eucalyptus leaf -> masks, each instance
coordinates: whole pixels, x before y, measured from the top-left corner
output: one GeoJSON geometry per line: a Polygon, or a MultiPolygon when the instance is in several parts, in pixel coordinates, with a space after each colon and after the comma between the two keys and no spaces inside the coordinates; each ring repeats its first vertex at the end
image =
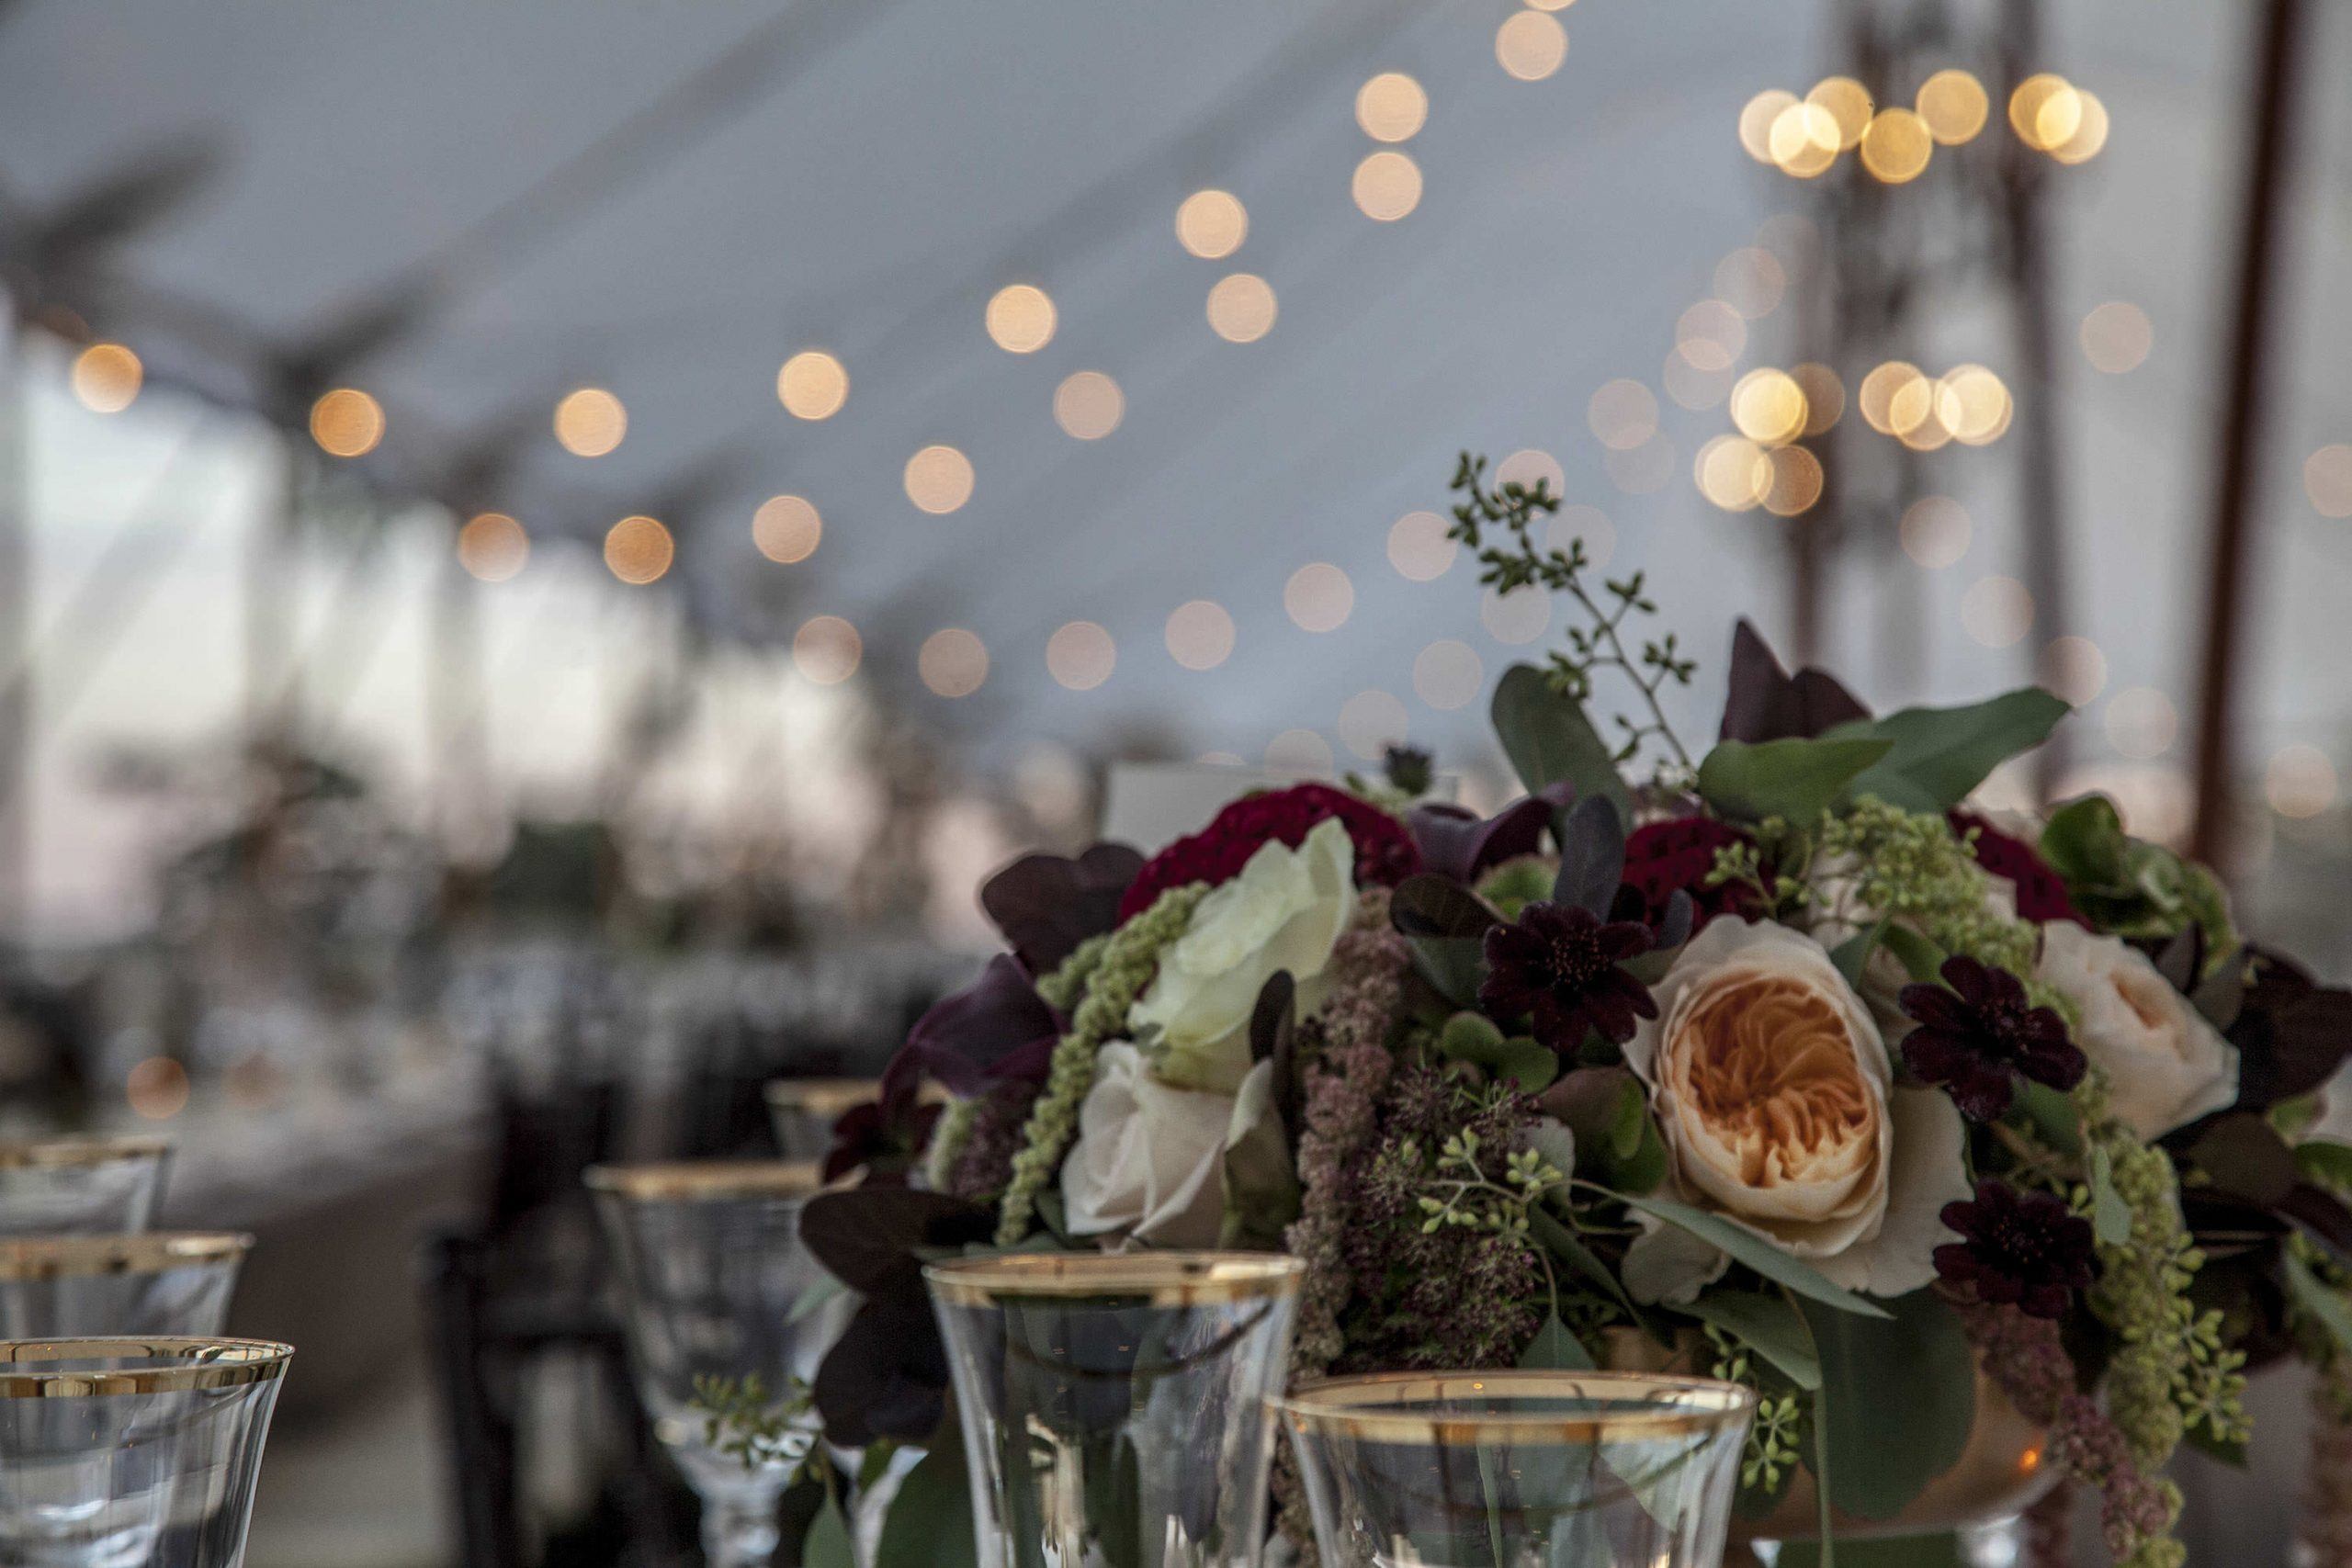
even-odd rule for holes
{"type": "Polygon", "coordinates": [[[849,1527],[836,1497],[829,1493],[818,1512],[800,1548],[800,1568],[858,1568],[849,1527]]]}
{"type": "Polygon", "coordinates": [[[1704,1292],[1685,1311],[1738,1341],[1778,1369],[1803,1391],[1811,1392],[1821,1388],[1823,1373],[1807,1324],[1785,1298],[1748,1292],[1719,1290],[1704,1292]]]}
{"type": "Polygon", "coordinates": [[[1485,975],[1483,940],[1473,937],[1414,937],[1407,938],[1416,971],[1446,1000],[1462,1008],[1474,1005],[1485,975]]]}
{"type": "Polygon", "coordinates": [[[1643,1319],[1614,1272],[1585,1246],[1568,1226],[1538,1204],[1530,1208],[1530,1234],[1548,1252],[1565,1263],[1611,1297],[1637,1324],[1643,1319]]]}
{"type": "Polygon", "coordinates": [[[977,1568],[977,1549],[969,1499],[966,1451],[957,1433],[946,1430],[901,1482],[883,1523],[873,1568],[977,1568]]]}
{"type": "Polygon", "coordinates": [[[2069,1096],[2049,1086],[2021,1078],[2016,1083],[2011,1111],[2022,1117],[2041,1141],[2063,1156],[2076,1156],[2082,1153],[2083,1144],[2080,1116],[2069,1096]]]}
{"type": "Polygon", "coordinates": [[[2344,1294],[2324,1284],[2290,1248],[2283,1253],[2289,1294],[2296,1306],[2323,1327],[2342,1353],[2352,1354],[2352,1306],[2344,1294]]]}
{"type": "Polygon", "coordinates": [[[1633,797],[1620,774],[1611,747],[1601,739],[1578,702],[1555,690],[1542,670],[1524,664],[1512,666],[1499,678],[1490,708],[1495,731],[1524,788],[1532,795],[1563,781],[1574,786],[1578,796],[1604,795],[1617,807],[1622,820],[1632,819],[1633,797]]]}
{"type": "Polygon", "coordinates": [[[1832,962],[1849,987],[1859,992],[1870,956],[1883,938],[1891,923],[1887,919],[1883,919],[1832,949],[1829,954],[1832,962]]]}
{"type": "Polygon", "coordinates": [[[1542,1326],[1518,1359],[1517,1366],[1522,1369],[1551,1371],[1594,1371],[1595,1363],[1580,1341],[1568,1331],[1556,1314],[1548,1314],[1542,1326]]]}
{"type": "Polygon", "coordinates": [[[1907,975],[1914,982],[1933,983],[1939,979],[1941,967],[1948,955],[1932,942],[1911,927],[1890,920],[1879,939],[1903,965],[1907,975]]]}
{"type": "Polygon", "coordinates": [[[1975,1359],[1957,1314],[1931,1287],[1887,1303],[1890,1311],[1874,1320],[1802,1305],[1819,1356],[1828,1409],[1826,1437],[1835,1461],[1828,1482],[1829,1499],[1838,1508],[1860,1518],[1883,1519],[1894,1517],[1932,1481],[1958,1462],[1974,1420],[1975,1359]]]}
{"type": "Polygon", "coordinates": [[[1554,902],[1581,908],[1605,922],[1608,919],[1623,875],[1626,839],[1623,822],[1611,800],[1596,794],[1578,800],[1566,814],[1562,831],[1561,858],[1552,894],[1554,902]]]}
{"type": "Polygon", "coordinates": [[[2030,686],[1968,706],[1951,708],[1911,707],[1876,719],[1849,723],[1828,732],[1829,738],[1870,737],[1888,741],[1892,750],[1851,783],[1849,799],[1869,795],[1908,810],[1941,813],[1958,806],[2001,763],[2041,744],[2072,708],[2052,693],[2030,686]]]}
{"type": "Polygon", "coordinates": [[[2337,1191],[2352,1191],[2352,1145],[2326,1139],[2307,1139],[2295,1146],[2294,1158],[2299,1171],[2308,1179],[2337,1191]]]}
{"type": "Polygon", "coordinates": [[[1722,1251],[1770,1280],[1844,1314],[1874,1319],[1886,1319],[1890,1314],[1882,1307],[1833,1283],[1810,1266],[1752,1232],[1707,1213],[1670,1200],[1620,1192],[1611,1194],[1630,1206],[1674,1225],[1722,1251]]]}
{"type": "Polygon", "coordinates": [[[2095,1235],[2100,1243],[2112,1247],[2123,1246],[2130,1238],[2132,1216],[2131,1207],[2114,1187],[2111,1157],[2105,1145],[2091,1145],[2088,1170],[2095,1235]]]}
{"type": "Polygon", "coordinates": [[[1751,822],[1776,817],[1793,824],[1810,826],[1841,796],[1851,784],[1893,750],[1894,741],[1876,738],[1838,738],[1834,736],[1812,739],[1792,738],[1752,744],[1731,740],[1719,742],[1701,762],[1697,778],[1698,794],[1724,817],[1751,822]]]}

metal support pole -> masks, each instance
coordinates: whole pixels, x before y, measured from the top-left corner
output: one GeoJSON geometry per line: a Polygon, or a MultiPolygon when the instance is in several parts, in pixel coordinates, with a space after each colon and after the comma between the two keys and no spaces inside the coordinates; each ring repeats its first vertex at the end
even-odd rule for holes
{"type": "Polygon", "coordinates": [[[28,938],[32,899],[34,691],[28,446],[22,345],[14,300],[0,287],[0,671],[14,671],[17,676],[0,685],[0,945],[28,938]]]}

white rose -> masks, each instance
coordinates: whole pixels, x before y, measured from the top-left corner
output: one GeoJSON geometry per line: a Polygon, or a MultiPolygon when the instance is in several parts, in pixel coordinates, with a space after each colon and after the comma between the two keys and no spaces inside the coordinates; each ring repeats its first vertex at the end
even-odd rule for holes
{"type": "Polygon", "coordinates": [[[1153,1047],[1158,1075],[1170,1084],[1231,1094],[1251,1066],[1248,1025],[1261,990],[1276,972],[1287,970],[1298,986],[1297,1012],[1307,1015],[1321,1000],[1320,978],[1355,907],[1354,848],[1342,821],[1330,818],[1314,826],[1297,850],[1272,840],[1255,852],[1239,874],[1204,896],[1182,936],[1163,952],[1154,980],[1129,1013],[1129,1027],[1139,1035],[1156,1029],[1153,1047]]]}
{"type": "Polygon", "coordinates": [[[1124,1230],[1136,1239],[1175,1247],[1213,1247],[1217,1242],[1225,1208],[1220,1167],[1237,1103],[1235,1096],[1179,1089],[1158,1080],[1134,1044],[1113,1041],[1098,1053],[1094,1083],[1080,1108],[1078,1138],[1061,1170],[1068,1226],[1077,1235],[1124,1230]]]}
{"type": "Polygon", "coordinates": [[[2234,1103],[2238,1096],[2239,1054],[2146,957],[2114,936],[2098,936],[2069,921],[2046,924],[2036,976],[2072,1002],[2079,1014],[2073,1039],[2092,1064],[2105,1069],[2110,1080],[2112,1111],[2148,1140],[2234,1103]]]}
{"type": "MultiPolygon", "coordinates": [[[[1785,927],[1723,916],[1711,922],[1677,959],[1657,987],[1659,1018],[1643,1022],[1624,1049],[1628,1064],[1647,1085],[1671,1162],[1667,1194],[1755,1232],[1843,1287],[1891,1298],[1922,1287],[1935,1277],[1932,1248],[1951,1236],[1939,1217],[1943,1204],[1970,1196],[1960,1115],[1944,1094],[1931,1089],[1896,1089],[1878,1026],[1816,941],[1785,927]]],[[[1642,1300],[1687,1301],[1728,1266],[1724,1254],[1674,1228],[1650,1224],[1630,1247],[1623,1269],[1628,1288],[1642,1300]]]]}

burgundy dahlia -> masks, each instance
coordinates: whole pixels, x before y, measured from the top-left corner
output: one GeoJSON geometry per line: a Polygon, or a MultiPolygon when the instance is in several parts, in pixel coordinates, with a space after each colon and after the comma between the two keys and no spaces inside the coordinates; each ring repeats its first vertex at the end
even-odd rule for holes
{"type": "Polygon", "coordinates": [[[1117,918],[1123,922],[1149,907],[1162,892],[1197,881],[1217,886],[1238,875],[1256,851],[1275,840],[1295,849],[1316,825],[1335,816],[1345,825],[1356,852],[1355,880],[1359,886],[1394,886],[1421,868],[1419,853],[1403,824],[1388,812],[1345,792],[1323,784],[1306,784],[1246,796],[1228,805],[1199,833],[1176,840],[1147,863],[1120,902],[1117,918]]]}
{"type": "Polygon", "coordinates": [[[1903,1042],[1904,1057],[1914,1074],[1926,1082],[1943,1087],[1964,1115],[1980,1122],[1993,1121],[2007,1111],[2020,1077],[2064,1092],[2079,1084],[2086,1066],[2085,1055],[2070,1040],[2064,1021],[2053,1010],[2031,1005],[2018,976],[1962,955],[1947,959],[1940,971],[1943,983],[1905,986],[1898,998],[1901,1010],[1918,1025],[1903,1042]]]}
{"type": "Polygon", "coordinates": [[[1985,872],[2012,885],[2017,916],[2039,923],[2063,919],[2088,928],[2089,923],[2075,907],[2064,880],[2030,842],[1998,829],[1982,816],[1957,809],[1947,815],[1953,831],[1963,835],[1974,829],[1973,855],[1985,872]]]}
{"type": "MultiPolygon", "coordinates": [[[[1718,915],[1743,912],[1751,897],[1748,888],[1731,884],[1711,886],[1707,884],[1719,851],[1750,841],[1749,834],[1711,818],[1692,817],[1645,824],[1627,836],[1622,882],[1641,896],[1640,918],[1655,928],[1664,920],[1668,904],[1676,890],[1687,893],[1694,904],[1694,926],[1701,927],[1718,915]]],[[[1631,912],[1621,903],[1618,913],[1631,912]]]]}
{"type": "Polygon", "coordinates": [[[1488,971],[1478,994],[1481,1004],[1494,1018],[1508,1024],[1524,1019],[1535,1040],[1563,1054],[1575,1052],[1589,1029],[1621,1045],[1634,1034],[1637,1019],[1656,1019],[1657,1006],[1647,988],[1619,965],[1649,949],[1653,942],[1649,928],[1636,921],[1603,922],[1581,907],[1538,901],[1526,906],[1516,923],[1493,926],[1486,934],[1483,953],[1488,971]]]}
{"type": "Polygon", "coordinates": [[[1962,1239],[1936,1247],[1932,1258],[1941,1279],[1988,1304],[2012,1304],[2032,1316],[2053,1319],[2065,1314],[2074,1292],[2089,1287],[2096,1275],[2093,1226],[2055,1196],[2028,1191],[1988,1179],[1978,1181],[1973,1200],[1945,1204],[1939,1217],[1962,1239]]]}

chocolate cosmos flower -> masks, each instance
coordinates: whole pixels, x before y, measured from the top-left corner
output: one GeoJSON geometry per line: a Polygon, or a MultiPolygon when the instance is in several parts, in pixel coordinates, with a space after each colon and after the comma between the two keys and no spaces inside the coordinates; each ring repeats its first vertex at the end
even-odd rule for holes
{"type": "Polygon", "coordinates": [[[1494,926],[1487,932],[1483,950],[1488,972],[1479,992],[1480,1003],[1498,1020],[1508,1023],[1525,1018],[1533,1038],[1558,1052],[1570,1053],[1578,1047],[1588,1028],[1620,1044],[1634,1035],[1637,1019],[1656,1018],[1657,1008],[1647,988],[1619,964],[1649,949],[1653,941],[1648,928],[1638,921],[1603,922],[1583,908],[1539,901],[1524,908],[1517,923],[1494,926]]]}
{"type": "Polygon", "coordinates": [[[1942,1224],[1961,1234],[1962,1240],[1936,1247],[1932,1257],[1939,1276],[1950,1284],[1973,1291],[1976,1300],[1992,1304],[2014,1304],[2030,1315],[2053,1319],[2064,1315],[2075,1292],[2089,1287],[2095,1277],[2093,1226],[2058,1199],[2042,1193],[2021,1191],[1997,1180],[1979,1180],[1973,1201],[1949,1203],[1939,1212],[1942,1224]]]}
{"type": "Polygon", "coordinates": [[[1958,955],[1946,961],[1940,971],[1943,983],[1906,985],[1899,995],[1900,1010],[1920,1026],[1905,1038],[1901,1048],[1911,1071],[1923,1081],[1944,1088],[1963,1114],[1979,1122],[1996,1120],[2010,1107],[2016,1078],[2023,1077],[2062,1091],[2071,1090],[2084,1077],[2086,1058],[2069,1038],[2064,1020],[2052,1009],[2031,1006],[2017,976],[1958,955]]]}

